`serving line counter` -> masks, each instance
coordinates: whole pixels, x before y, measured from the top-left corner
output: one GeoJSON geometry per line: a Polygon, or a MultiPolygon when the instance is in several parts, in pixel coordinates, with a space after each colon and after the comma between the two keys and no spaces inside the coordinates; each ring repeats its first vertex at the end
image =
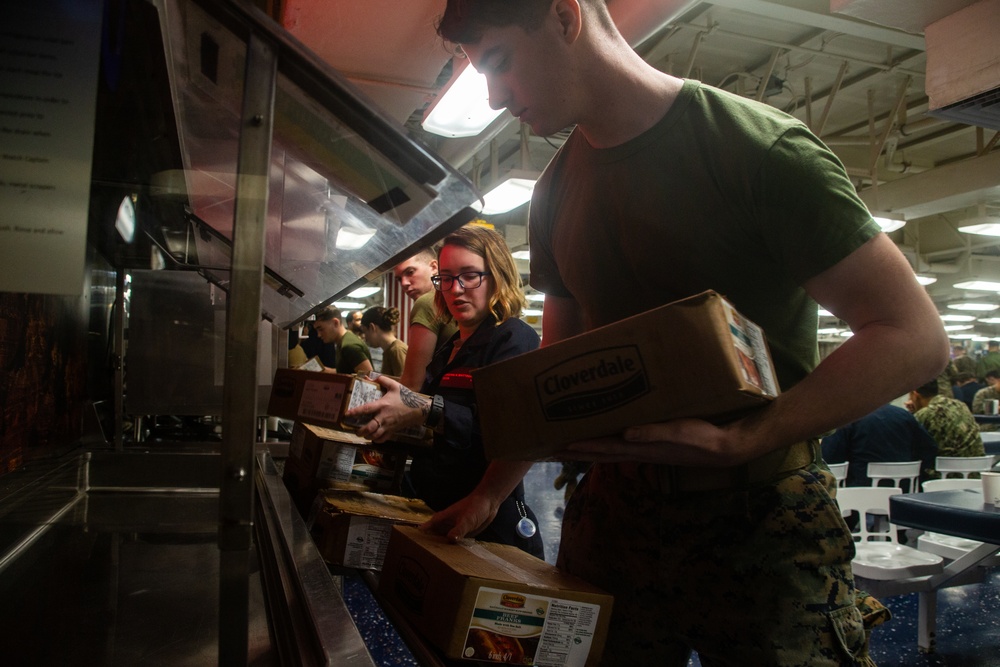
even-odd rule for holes
{"type": "MultiPolygon", "coordinates": [[[[191,445],[157,449],[144,448],[121,452],[99,449],[31,465],[2,479],[0,497],[0,618],[11,636],[4,653],[6,664],[117,665],[219,664],[220,658],[219,608],[222,575],[218,534],[220,456],[209,448],[191,445]]],[[[375,661],[388,643],[403,645],[393,625],[387,622],[366,630],[364,639],[342,596],[343,577],[359,575],[353,571],[332,571],[323,560],[291,500],[268,446],[256,445],[254,536],[247,618],[234,621],[247,624],[248,665],[348,665],[360,667],[404,663],[375,661]]],[[[383,614],[372,595],[355,596],[355,614],[371,618],[383,614]]],[[[407,639],[422,666],[445,665],[411,634],[407,639]]]]}
{"type": "Polygon", "coordinates": [[[925,652],[934,652],[935,615],[936,609],[935,598],[937,590],[953,584],[956,579],[968,575],[984,561],[1000,550],[1000,508],[984,503],[982,491],[963,489],[910,494],[898,494],[890,497],[890,521],[901,526],[973,540],[982,543],[964,555],[947,564],[942,572],[928,578],[927,593],[921,593],[918,624],[918,647],[925,652]]]}

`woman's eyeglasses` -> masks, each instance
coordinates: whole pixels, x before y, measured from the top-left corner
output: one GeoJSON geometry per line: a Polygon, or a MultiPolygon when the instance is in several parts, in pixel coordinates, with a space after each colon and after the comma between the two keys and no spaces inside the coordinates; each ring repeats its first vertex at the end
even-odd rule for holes
{"type": "Polygon", "coordinates": [[[435,289],[439,291],[450,291],[456,281],[462,289],[474,289],[480,287],[482,283],[483,277],[491,275],[489,272],[465,272],[455,276],[444,274],[438,274],[432,275],[430,279],[435,289]]]}

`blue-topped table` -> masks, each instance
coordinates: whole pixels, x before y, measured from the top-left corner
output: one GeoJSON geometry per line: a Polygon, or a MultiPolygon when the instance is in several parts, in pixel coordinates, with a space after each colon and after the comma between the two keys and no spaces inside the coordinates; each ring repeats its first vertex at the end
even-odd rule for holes
{"type": "Polygon", "coordinates": [[[974,418],[977,423],[984,424],[1000,424],[1000,415],[993,415],[973,414],[974,418]]]}
{"type": "Polygon", "coordinates": [[[936,591],[964,573],[978,566],[981,562],[995,554],[1000,546],[1000,508],[983,502],[983,493],[979,490],[962,489],[910,494],[900,494],[890,497],[890,521],[898,525],[977,541],[983,543],[947,565],[942,572],[929,578],[929,594],[921,594],[918,624],[918,647],[925,652],[933,652],[936,602],[936,591]]]}
{"type": "Polygon", "coordinates": [[[986,454],[991,454],[995,456],[1000,456],[1000,441],[988,441],[984,439],[984,448],[986,454]]]}

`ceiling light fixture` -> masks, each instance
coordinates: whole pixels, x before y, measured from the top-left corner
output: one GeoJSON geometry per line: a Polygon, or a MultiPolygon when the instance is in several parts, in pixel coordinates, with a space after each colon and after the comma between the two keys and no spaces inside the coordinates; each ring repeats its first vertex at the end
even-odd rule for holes
{"type": "Polygon", "coordinates": [[[375,286],[364,286],[356,289],[349,293],[348,297],[356,299],[362,299],[373,295],[379,292],[382,288],[375,286]]]}
{"type": "Polygon", "coordinates": [[[906,223],[906,219],[902,214],[887,212],[876,211],[872,212],[872,216],[883,232],[888,233],[901,229],[906,223]]]}
{"type": "Polygon", "coordinates": [[[953,288],[974,291],[985,291],[1000,292],[1000,282],[976,279],[970,279],[970,280],[954,283],[953,288]]]}
{"type": "Polygon", "coordinates": [[[937,277],[925,274],[915,274],[917,282],[921,285],[926,286],[934,283],[937,281],[937,277]]]}
{"type": "Polygon", "coordinates": [[[452,77],[432,104],[428,108],[422,121],[422,127],[429,132],[450,138],[473,136],[478,135],[502,113],[503,109],[498,110],[490,108],[488,88],[485,76],[477,72],[466,59],[454,57],[452,61],[454,69],[452,77]]]}
{"type": "Polygon", "coordinates": [[[987,324],[1000,324],[1000,317],[992,317],[988,318],[979,318],[979,322],[987,324]]]}
{"type": "Polygon", "coordinates": [[[1000,305],[994,303],[974,302],[958,302],[947,304],[948,308],[956,310],[987,312],[995,310],[1000,307],[1000,305]]]}
{"type": "Polygon", "coordinates": [[[946,332],[965,331],[974,328],[972,324],[954,324],[952,325],[947,325],[943,327],[946,332]]]}
{"type": "Polygon", "coordinates": [[[968,322],[975,321],[977,318],[971,315],[945,314],[941,316],[942,321],[949,322],[968,322]]]}
{"type": "Polygon", "coordinates": [[[483,198],[484,203],[481,213],[485,215],[493,215],[507,212],[524,204],[529,201],[539,174],[531,170],[511,169],[483,198]]]}
{"type": "Polygon", "coordinates": [[[963,221],[958,228],[960,232],[979,235],[992,236],[1000,236],[1000,216],[988,215],[984,204],[980,204],[978,208],[978,215],[969,218],[963,221]]]}

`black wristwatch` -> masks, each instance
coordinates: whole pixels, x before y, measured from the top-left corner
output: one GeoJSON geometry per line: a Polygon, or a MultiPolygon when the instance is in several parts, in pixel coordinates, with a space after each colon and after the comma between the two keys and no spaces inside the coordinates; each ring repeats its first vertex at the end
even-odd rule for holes
{"type": "Polygon", "coordinates": [[[431,404],[426,418],[424,424],[427,427],[433,429],[439,424],[443,415],[444,407],[444,400],[442,396],[435,394],[432,398],[431,404]]]}

